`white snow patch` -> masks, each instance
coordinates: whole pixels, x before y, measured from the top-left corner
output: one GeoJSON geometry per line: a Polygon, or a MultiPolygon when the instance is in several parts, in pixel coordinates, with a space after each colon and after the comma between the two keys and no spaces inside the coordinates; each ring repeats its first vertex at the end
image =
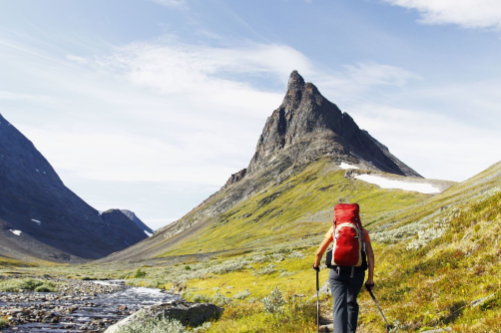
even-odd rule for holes
{"type": "Polygon", "coordinates": [[[21,235],[22,231],[18,230],[16,230],[10,229],[10,230],[14,235],[19,236],[21,235]]]}
{"type": "Polygon", "coordinates": [[[43,170],[43,174],[46,174],[45,170],[44,172],[43,170]]]}
{"type": "Polygon", "coordinates": [[[339,166],[341,168],[346,170],[349,169],[359,169],[359,167],[345,163],[346,162],[342,162],[339,166]]]}
{"type": "Polygon", "coordinates": [[[39,172],[39,170],[37,169],[35,169],[38,174],[39,172]]]}
{"type": "Polygon", "coordinates": [[[147,232],[149,231],[144,230],[144,233],[149,237],[153,236],[153,233],[147,232]]]}
{"type": "Polygon", "coordinates": [[[31,219],[31,221],[38,224],[39,225],[41,225],[41,221],[35,219],[31,219]]]}
{"type": "Polygon", "coordinates": [[[393,189],[399,189],[409,191],[413,191],[428,194],[434,194],[439,193],[442,191],[433,185],[428,183],[418,183],[408,182],[397,180],[388,179],[383,177],[370,175],[358,175],[354,177],[366,182],[378,185],[382,188],[393,189]]]}

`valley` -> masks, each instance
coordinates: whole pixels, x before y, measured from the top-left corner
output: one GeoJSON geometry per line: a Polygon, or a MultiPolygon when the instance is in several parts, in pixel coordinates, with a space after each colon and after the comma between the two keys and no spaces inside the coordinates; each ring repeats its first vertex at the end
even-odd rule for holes
{"type": "MultiPolygon", "coordinates": [[[[360,204],[362,223],[370,232],[376,259],[375,294],[396,332],[423,332],[441,330],[456,332],[501,332],[501,278],[501,162],[463,182],[425,179],[390,153],[387,148],[358,127],[350,116],[325,99],[313,84],[305,82],[297,72],[292,72],[283,104],[268,119],[248,167],[232,175],[223,187],[179,220],[156,231],[149,237],[149,229],[130,212],[115,210],[95,214],[93,223],[103,223],[103,228],[115,224],[127,232],[133,231],[143,239],[119,251],[109,251],[92,259],[80,257],[75,260],[52,260],[44,253],[28,256],[1,254],[0,271],[5,280],[17,280],[34,276],[50,281],[70,281],[87,284],[94,280],[102,281],[119,280],[126,285],[114,286],[127,294],[146,288],[157,288],[159,299],[145,295],[127,301],[127,311],[118,315],[126,301],[118,297],[118,303],[108,299],[106,293],[83,300],[82,312],[96,302],[98,322],[72,326],[75,330],[101,332],[127,314],[152,302],[178,298],[197,303],[212,303],[225,309],[220,319],[197,330],[182,327],[177,332],[315,332],[315,273],[311,268],[316,249],[332,222],[334,205],[343,202],[356,202],[360,204]]],[[[37,306],[15,300],[25,298],[26,290],[14,292],[8,288],[0,292],[1,307],[4,314],[2,324],[7,332],[58,329],[59,323],[29,325],[8,313],[17,306],[37,306]]],[[[360,292],[360,333],[386,332],[386,328],[374,304],[366,292],[360,292]]],[[[328,324],[332,307],[332,299],[326,281],[328,272],[324,264],[320,273],[322,288],[321,304],[323,323],[328,324]]],[[[24,224],[5,215],[5,223],[17,223],[18,229],[4,227],[3,232],[11,243],[17,236],[10,230],[18,230],[36,239],[38,223],[24,224]]],[[[58,289],[32,294],[54,306],[63,296],[58,289]]],[[[23,247],[34,253],[27,241],[23,247]]]]}

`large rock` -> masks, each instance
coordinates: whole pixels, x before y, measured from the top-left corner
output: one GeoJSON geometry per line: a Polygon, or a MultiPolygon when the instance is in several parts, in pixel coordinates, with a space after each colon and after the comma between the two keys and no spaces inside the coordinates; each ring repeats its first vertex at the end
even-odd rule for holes
{"type": "Polygon", "coordinates": [[[210,320],[217,320],[223,312],[223,309],[213,304],[199,303],[195,303],[184,301],[170,301],[172,302],[149,306],[139,311],[108,328],[104,333],[116,333],[121,326],[128,325],[137,321],[145,320],[143,318],[161,318],[163,317],[180,321],[184,326],[197,327],[210,320]]]}

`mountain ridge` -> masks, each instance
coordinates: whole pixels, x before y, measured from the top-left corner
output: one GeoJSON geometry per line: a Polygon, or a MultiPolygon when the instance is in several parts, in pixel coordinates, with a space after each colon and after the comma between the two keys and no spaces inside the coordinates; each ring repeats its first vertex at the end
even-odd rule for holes
{"type": "Polygon", "coordinates": [[[67,188],[52,166],[36,148],[34,144],[12,125],[0,113],[0,255],[29,260],[42,259],[52,261],[72,262],[99,258],[124,248],[146,238],[145,233],[123,214],[119,216],[103,218],[100,213],[67,188]]]}
{"type": "MultiPolygon", "coordinates": [[[[305,82],[296,70],[291,75],[284,100],[268,119],[257,144],[256,151],[247,168],[232,175],[221,189],[209,197],[179,220],[158,230],[154,236],[106,259],[108,260],[132,258],[137,259],[159,255],[191,238],[220,224],[224,224],[224,218],[232,208],[257,196],[261,197],[267,190],[288,182],[297,175],[308,171],[312,165],[318,164],[317,172],[343,171],[342,164],[347,163],[363,170],[384,172],[421,179],[420,175],[391,154],[387,148],[358,127],[352,118],[346,113],[342,113],[335,105],[324,98],[313,84],[305,82]]],[[[258,199],[268,203],[274,200],[281,194],[276,193],[267,198],[258,199]]],[[[269,218],[270,212],[263,212],[258,219],[269,218]]],[[[316,175],[309,175],[309,179],[315,179],[316,175]]],[[[340,179],[336,174],[335,179],[340,179]]]]}

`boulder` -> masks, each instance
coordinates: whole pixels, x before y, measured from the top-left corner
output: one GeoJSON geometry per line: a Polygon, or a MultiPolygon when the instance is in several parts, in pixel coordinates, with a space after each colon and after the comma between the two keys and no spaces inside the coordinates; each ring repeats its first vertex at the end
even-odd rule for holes
{"type": "Polygon", "coordinates": [[[184,301],[175,300],[170,302],[154,305],[144,308],[128,317],[109,327],[104,333],[116,333],[119,327],[130,324],[136,321],[146,318],[161,318],[163,317],[180,321],[184,326],[197,327],[210,320],[217,320],[223,312],[223,309],[213,304],[205,303],[195,303],[184,301]]]}

